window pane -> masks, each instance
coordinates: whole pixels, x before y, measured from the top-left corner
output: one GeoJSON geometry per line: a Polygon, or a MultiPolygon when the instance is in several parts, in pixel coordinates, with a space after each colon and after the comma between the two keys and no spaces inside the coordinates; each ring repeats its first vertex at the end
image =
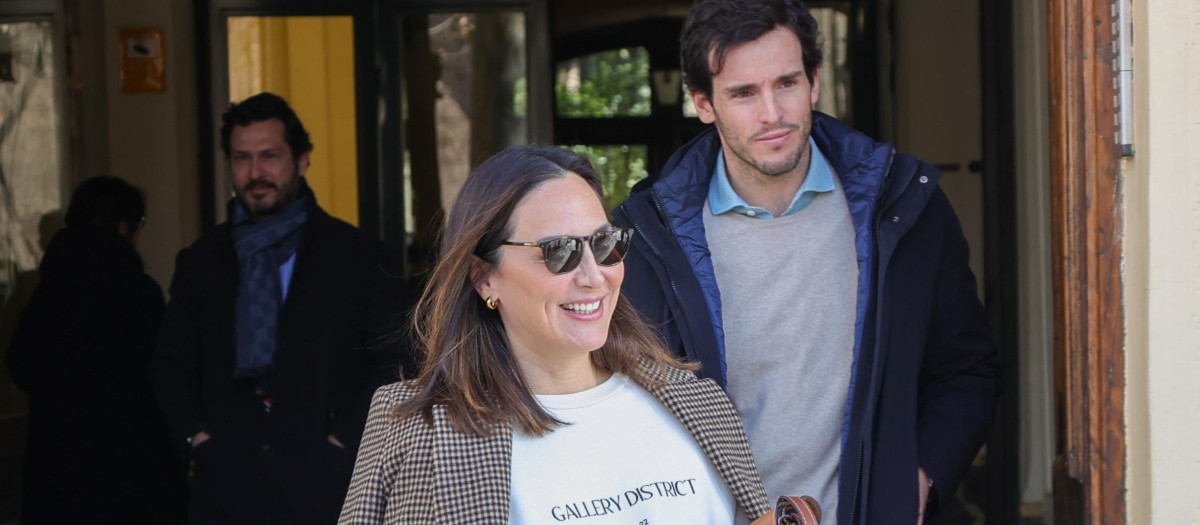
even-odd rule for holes
{"type": "Polygon", "coordinates": [[[556,68],[556,88],[557,116],[569,118],[595,118],[637,116],[649,116],[651,112],[651,90],[649,74],[649,55],[644,47],[618,49],[596,53],[560,62],[556,68]]]}
{"type": "Polygon", "coordinates": [[[61,222],[63,154],[62,105],[57,96],[58,65],[55,59],[52,24],[47,21],[0,23],[0,88],[0,231],[0,299],[7,300],[22,277],[30,277],[39,264],[44,248],[61,222]]]}
{"type": "MultiPolygon", "coordinates": [[[[38,280],[37,270],[45,249],[63,222],[64,176],[67,166],[64,122],[66,111],[62,92],[64,75],[55,47],[54,26],[48,21],[0,22],[0,314],[0,341],[10,341],[19,316],[31,299],[38,280]]],[[[9,466],[24,452],[27,410],[26,397],[13,383],[4,364],[0,362],[0,442],[11,443],[0,448],[9,466]]],[[[15,492],[21,481],[20,470],[9,468],[0,471],[0,501],[9,503],[17,501],[15,492]]],[[[16,520],[15,507],[0,503],[0,522],[16,520]]]]}
{"type": "Polygon", "coordinates": [[[473,167],[508,146],[528,143],[525,16],[522,12],[466,12],[404,15],[397,20],[400,38],[398,43],[403,63],[400,86],[404,182],[406,238],[415,251],[416,269],[431,262],[436,251],[436,234],[444,217],[473,167]]]}
{"type": "Polygon", "coordinates": [[[683,116],[691,118],[698,117],[698,114],[689,91],[686,86],[686,83],[681,83],[683,91],[682,108],[683,116]]]}
{"type": "Polygon", "coordinates": [[[849,105],[851,93],[851,76],[847,61],[848,55],[847,39],[848,35],[848,17],[845,12],[831,8],[815,8],[810,11],[817,20],[822,39],[823,62],[820,71],[821,92],[816,109],[845,121],[850,121],[852,117],[849,105]]]}
{"type": "Polygon", "coordinates": [[[586,157],[593,165],[601,178],[607,210],[611,210],[627,198],[633,186],[647,176],[647,145],[574,145],[567,148],[586,157]]]}

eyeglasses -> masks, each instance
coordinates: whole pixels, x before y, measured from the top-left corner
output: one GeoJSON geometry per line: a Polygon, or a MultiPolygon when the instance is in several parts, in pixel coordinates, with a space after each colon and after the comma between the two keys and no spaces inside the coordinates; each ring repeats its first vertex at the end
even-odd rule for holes
{"type": "Polygon", "coordinates": [[[631,239],[631,229],[615,227],[613,228],[597,232],[589,236],[564,236],[541,242],[501,242],[505,245],[531,247],[538,247],[542,249],[544,262],[550,272],[557,275],[569,272],[575,269],[581,261],[584,242],[590,243],[597,266],[612,266],[620,263],[628,252],[631,239]]]}

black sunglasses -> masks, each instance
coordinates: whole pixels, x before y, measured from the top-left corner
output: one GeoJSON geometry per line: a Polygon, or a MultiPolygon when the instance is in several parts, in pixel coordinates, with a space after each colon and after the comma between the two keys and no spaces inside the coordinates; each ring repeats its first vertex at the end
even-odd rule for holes
{"type": "Polygon", "coordinates": [[[562,274],[574,270],[581,261],[584,242],[589,243],[598,266],[612,266],[620,263],[628,252],[631,239],[631,230],[626,228],[613,227],[587,236],[564,236],[541,242],[502,242],[503,245],[538,247],[542,249],[544,262],[548,270],[554,274],[562,274]]]}

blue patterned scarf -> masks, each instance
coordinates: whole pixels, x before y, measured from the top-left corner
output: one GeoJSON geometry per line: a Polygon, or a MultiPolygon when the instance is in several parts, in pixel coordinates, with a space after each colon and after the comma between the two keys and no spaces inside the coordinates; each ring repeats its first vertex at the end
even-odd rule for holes
{"type": "Polygon", "coordinates": [[[284,298],[279,269],[281,265],[294,255],[300,243],[309,208],[314,202],[311,190],[303,182],[297,199],[278,215],[260,223],[253,222],[251,215],[236,198],[231,201],[230,214],[233,225],[233,243],[241,271],[235,314],[236,342],[236,362],[234,377],[247,378],[265,376],[271,371],[278,332],[279,317],[284,298]]]}

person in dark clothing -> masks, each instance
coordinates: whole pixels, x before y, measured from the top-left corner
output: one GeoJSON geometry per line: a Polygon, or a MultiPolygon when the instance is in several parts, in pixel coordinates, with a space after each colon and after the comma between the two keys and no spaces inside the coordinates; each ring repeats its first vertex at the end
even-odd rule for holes
{"type": "Polygon", "coordinates": [[[698,0],[685,22],[681,42],[683,74],[701,120],[714,126],[675,152],[659,175],[639,183],[630,197],[614,211],[614,224],[635,229],[623,293],[657,326],[673,351],[702,363],[701,375],[723,384],[741,415],[768,495],[811,494],[824,506],[824,524],[917,524],[937,510],[938,497],[950,498],[988,434],[997,393],[999,360],[968,264],[968,247],[947,197],[937,185],[941,174],[928,164],[871,139],[812,109],[819,99],[821,53],[816,22],[800,0],[698,0]]]}
{"type": "Polygon", "coordinates": [[[40,282],[19,321],[6,361],[14,382],[29,395],[29,430],[22,503],[22,524],[113,523],[169,524],[183,522],[185,506],[185,472],[173,458],[164,422],[154,400],[148,367],[165,306],[161,288],[148,276],[134,247],[144,220],[145,202],[139,190],[118,178],[104,176],[83,181],[72,196],[63,228],[54,236],[40,265],[40,282]]]}
{"type": "Polygon", "coordinates": [[[228,204],[228,220],[179,253],[155,361],[155,384],[175,443],[193,466],[189,523],[238,524],[332,524],[337,520],[345,495],[372,394],[377,387],[398,380],[406,345],[396,340],[409,301],[397,250],[328,215],[318,205],[303,176],[309,165],[312,145],[300,120],[282,98],[265,92],[231,106],[223,116],[221,140],[233,177],[235,196],[228,204]]]}

